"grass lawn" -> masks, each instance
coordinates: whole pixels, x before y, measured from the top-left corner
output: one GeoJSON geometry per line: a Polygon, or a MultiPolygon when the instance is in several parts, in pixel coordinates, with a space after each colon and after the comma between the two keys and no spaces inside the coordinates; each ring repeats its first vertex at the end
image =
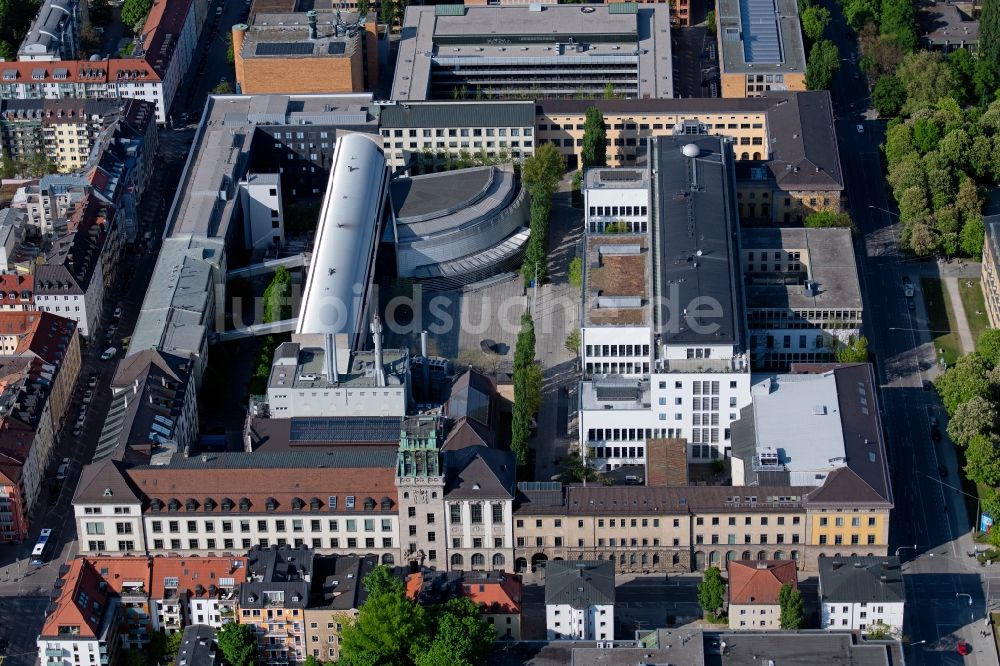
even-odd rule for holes
{"type": "Polygon", "coordinates": [[[929,319],[928,327],[932,332],[936,353],[939,360],[943,354],[947,366],[953,365],[961,354],[961,348],[954,313],[951,307],[941,281],[935,278],[920,278],[920,285],[929,319]]]}
{"type": "Polygon", "coordinates": [[[984,296],[981,285],[981,280],[977,278],[971,279],[961,278],[959,282],[959,288],[966,316],[973,338],[977,342],[984,331],[989,328],[989,321],[987,316],[984,296]]]}

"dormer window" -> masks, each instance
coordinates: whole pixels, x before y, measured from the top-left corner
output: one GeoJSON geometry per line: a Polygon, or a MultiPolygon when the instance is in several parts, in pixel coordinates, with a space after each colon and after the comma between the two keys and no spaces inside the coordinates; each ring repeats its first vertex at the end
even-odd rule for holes
{"type": "Polygon", "coordinates": [[[197,511],[197,501],[192,498],[188,498],[185,503],[186,511],[197,511]]]}
{"type": "Polygon", "coordinates": [[[317,497],[313,497],[310,501],[310,510],[317,511],[321,509],[323,504],[321,500],[317,497]]]}
{"type": "Polygon", "coordinates": [[[113,496],[113,492],[110,488],[106,488],[103,494],[104,497],[111,497],[113,496]]]}
{"type": "Polygon", "coordinates": [[[267,511],[272,512],[276,510],[278,503],[274,498],[268,497],[266,501],[265,506],[267,511]]]}
{"type": "Polygon", "coordinates": [[[203,502],[204,509],[207,511],[213,511],[216,506],[216,502],[211,498],[206,498],[203,502]]]}
{"type": "Polygon", "coordinates": [[[221,503],[221,507],[222,511],[231,511],[233,507],[233,501],[229,498],[223,498],[221,503]]]}
{"type": "Polygon", "coordinates": [[[364,510],[369,511],[374,510],[375,506],[375,502],[373,498],[367,496],[364,501],[364,510]]]}
{"type": "Polygon", "coordinates": [[[291,505],[293,510],[297,511],[301,510],[304,506],[304,502],[301,498],[295,497],[297,498],[293,498],[291,505]]]}
{"type": "Polygon", "coordinates": [[[381,499],[381,509],[383,512],[387,512],[391,511],[392,505],[392,500],[386,496],[381,499]]]}
{"type": "Polygon", "coordinates": [[[180,504],[178,500],[172,497],[168,502],[168,507],[170,511],[179,511],[180,508],[180,504]]]}
{"type": "Polygon", "coordinates": [[[37,81],[38,80],[42,80],[46,77],[46,73],[47,73],[45,69],[36,69],[32,71],[32,79],[37,81]]]}
{"type": "Polygon", "coordinates": [[[245,512],[249,511],[251,504],[250,500],[244,497],[240,499],[239,505],[240,511],[245,512]]]}

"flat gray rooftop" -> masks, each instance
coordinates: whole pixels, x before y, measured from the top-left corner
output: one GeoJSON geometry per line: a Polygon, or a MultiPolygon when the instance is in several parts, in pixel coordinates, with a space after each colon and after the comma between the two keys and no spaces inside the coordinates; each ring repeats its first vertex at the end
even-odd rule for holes
{"type": "Polygon", "coordinates": [[[393,206],[398,219],[418,218],[453,210],[468,204],[478,197],[491,182],[492,167],[480,167],[448,172],[444,172],[394,180],[390,187],[393,206]]]}
{"type": "Polygon", "coordinates": [[[245,32],[241,53],[243,58],[273,57],[281,58],[298,57],[348,57],[359,48],[357,34],[349,34],[343,26],[351,25],[351,31],[358,30],[354,26],[358,19],[358,14],[345,12],[317,11],[317,39],[310,39],[306,12],[255,14],[252,23],[245,32]],[[336,19],[339,14],[342,27],[338,34],[336,19]]]}
{"type": "Polygon", "coordinates": [[[732,154],[724,138],[707,136],[687,137],[661,137],[651,141],[657,172],[655,212],[658,217],[653,223],[653,253],[654,311],[657,331],[665,344],[726,344],[741,345],[743,314],[742,291],[736,287],[741,278],[736,240],[738,222],[736,217],[732,154]],[[682,153],[682,146],[696,145],[700,153],[693,159],[682,153]]]}
{"type": "MultiPolygon", "coordinates": [[[[719,0],[717,7],[718,17],[718,36],[721,54],[721,74],[744,73],[801,73],[805,72],[806,58],[796,0],[719,0]]],[[[772,84],[772,89],[782,89],[772,84]]]]}
{"type": "Polygon", "coordinates": [[[756,309],[789,308],[794,310],[817,309],[862,309],[862,302],[851,233],[849,229],[752,228],[741,230],[741,250],[779,250],[802,252],[803,266],[807,265],[808,279],[816,285],[816,290],[807,291],[803,285],[779,285],[751,284],[746,286],[748,307],[756,309]]]}
{"type": "Polygon", "coordinates": [[[589,189],[649,189],[649,181],[646,169],[610,168],[590,168],[585,171],[584,180],[584,188],[589,189]]]}
{"type": "Polygon", "coordinates": [[[576,5],[496,6],[466,6],[463,10],[441,11],[439,6],[408,6],[405,13],[391,97],[397,101],[425,100],[431,96],[432,66],[455,64],[479,64],[515,68],[560,64],[599,67],[611,65],[635,67],[640,97],[669,98],[673,96],[669,5],[642,5],[634,12],[622,11],[623,2],[604,5],[576,5]]]}

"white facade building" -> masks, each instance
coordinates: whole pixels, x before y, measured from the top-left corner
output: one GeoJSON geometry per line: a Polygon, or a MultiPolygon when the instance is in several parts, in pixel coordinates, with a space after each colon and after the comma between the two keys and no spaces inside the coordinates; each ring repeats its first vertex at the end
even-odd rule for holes
{"type": "Polygon", "coordinates": [[[246,180],[240,182],[240,194],[244,217],[244,239],[249,250],[263,250],[273,246],[278,247],[284,244],[284,222],[281,192],[280,174],[249,174],[246,180]]]}
{"type": "Polygon", "coordinates": [[[590,169],[585,176],[586,235],[583,274],[583,322],[581,326],[581,353],[584,378],[580,388],[579,425],[581,451],[598,470],[645,463],[649,438],[686,438],[689,460],[696,462],[726,457],[730,448],[731,425],[750,401],[750,366],[744,350],[743,298],[736,246],[736,217],[731,151],[719,138],[701,137],[688,144],[677,138],[652,140],[650,169],[590,169]]]}
{"type": "Polygon", "coordinates": [[[905,587],[899,557],[885,556],[881,557],[819,557],[819,589],[822,620],[821,627],[831,630],[856,631],[867,632],[879,625],[884,625],[892,636],[900,636],[903,629],[905,601],[905,587]]]}
{"type": "Polygon", "coordinates": [[[555,560],[547,563],[545,581],[546,627],[547,640],[614,641],[614,631],[614,611],[615,589],[614,564],[608,561],[569,561],[555,560]]]}

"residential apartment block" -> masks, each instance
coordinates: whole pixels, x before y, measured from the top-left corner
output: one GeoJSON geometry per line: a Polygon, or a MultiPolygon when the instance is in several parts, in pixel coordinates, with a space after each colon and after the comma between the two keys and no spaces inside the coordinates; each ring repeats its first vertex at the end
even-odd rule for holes
{"type": "MultiPolygon", "coordinates": [[[[68,28],[60,32],[61,37],[56,39],[43,28],[38,31],[38,40],[29,35],[19,52],[19,61],[0,63],[0,100],[56,99],[129,98],[144,100],[155,104],[156,122],[165,123],[181,80],[188,70],[195,52],[200,28],[204,25],[207,3],[203,0],[155,0],[143,27],[137,36],[132,58],[84,59],[83,54],[69,52],[76,50],[74,21],[60,18],[60,24],[68,28]]],[[[66,12],[61,6],[66,5],[75,15],[77,2],[50,2],[43,3],[34,26],[66,12]]]]}
{"type": "Polygon", "coordinates": [[[85,196],[76,207],[70,218],[68,231],[53,241],[52,248],[35,268],[35,303],[39,310],[56,314],[76,321],[81,335],[87,338],[96,329],[102,312],[106,291],[115,277],[124,242],[123,225],[118,223],[115,207],[91,193],[85,196]]]}
{"type": "Polygon", "coordinates": [[[0,140],[3,144],[4,159],[14,159],[25,160],[34,155],[43,155],[56,166],[58,171],[65,173],[81,169],[86,163],[92,149],[101,133],[107,130],[117,117],[123,103],[118,99],[15,99],[0,101],[0,140]]]}
{"type": "Polygon", "coordinates": [[[81,5],[75,0],[43,0],[36,15],[18,49],[17,59],[21,61],[50,61],[76,58],[78,52],[81,21],[81,5]]]}
{"type": "Polygon", "coordinates": [[[834,361],[837,348],[860,336],[863,319],[863,307],[851,231],[847,229],[804,229],[743,228],[740,235],[740,248],[747,298],[747,326],[750,337],[751,362],[755,368],[785,368],[791,362],[834,361]]]}
{"type": "Polygon", "coordinates": [[[755,97],[772,90],[806,90],[805,82],[806,56],[797,5],[794,0],[778,0],[774,2],[756,2],[752,0],[720,0],[716,10],[716,32],[718,43],[721,87],[720,96],[725,97],[755,97]]]}
{"type": "Polygon", "coordinates": [[[797,563],[791,560],[777,561],[753,561],[731,560],[726,563],[728,571],[727,601],[728,605],[729,628],[733,630],[747,630],[764,631],[781,629],[780,593],[783,586],[788,585],[794,589],[798,589],[797,574],[797,563]]]}
{"type": "Polygon", "coordinates": [[[20,542],[26,538],[30,527],[29,515],[37,500],[51,463],[59,429],[66,415],[80,366],[79,340],[72,321],[34,311],[0,311],[0,447],[0,543],[20,542]]]}
{"type": "Polygon", "coordinates": [[[421,604],[442,603],[459,596],[467,597],[479,607],[482,618],[494,627],[497,640],[521,640],[521,608],[523,591],[521,576],[500,571],[437,571],[422,569],[405,577],[406,591],[409,598],[421,604]]]}
{"type": "Polygon", "coordinates": [[[615,591],[615,563],[604,561],[571,560],[550,562],[546,567],[545,584],[546,632],[548,640],[613,641],[615,632],[614,613],[615,591]]]}
{"type": "Polygon", "coordinates": [[[17,273],[7,273],[0,276],[0,310],[26,311],[34,309],[33,300],[33,280],[31,275],[24,275],[17,273]]]}
{"type": "Polygon", "coordinates": [[[899,636],[903,630],[906,593],[899,557],[887,556],[881,557],[828,557],[819,559],[819,588],[821,615],[821,627],[831,630],[845,630],[865,632],[882,625],[892,636],[899,636]]]}

